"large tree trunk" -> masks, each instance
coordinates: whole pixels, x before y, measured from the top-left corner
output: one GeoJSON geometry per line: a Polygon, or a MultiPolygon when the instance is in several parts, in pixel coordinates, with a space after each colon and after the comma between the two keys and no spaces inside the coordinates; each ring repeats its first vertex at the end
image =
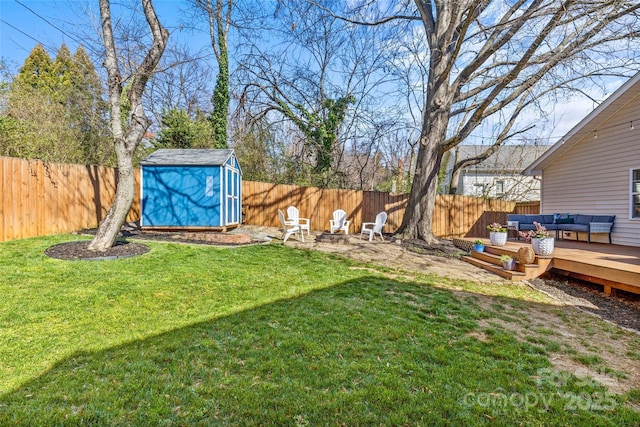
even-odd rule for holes
{"type": "Polygon", "coordinates": [[[410,239],[421,239],[428,243],[436,243],[439,239],[433,234],[432,223],[438,184],[438,174],[442,156],[441,148],[438,143],[438,138],[433,135],[422,135],[417,158],[416,172],[412,185],[408,204],[403,218],[403,222],[398,232],[400,236],[410,239]]]}
{"type": "Polygon", "coordinates": [[[116,240],[122,226],[125,221],[134,200],[135,184],[134,170],[131,156],[124,156],[118,155],[117,184],[114,202],[101,222],[95,237],[90,244],[89,249],[94,250],[102,250],[112,247],[116,240]]]}

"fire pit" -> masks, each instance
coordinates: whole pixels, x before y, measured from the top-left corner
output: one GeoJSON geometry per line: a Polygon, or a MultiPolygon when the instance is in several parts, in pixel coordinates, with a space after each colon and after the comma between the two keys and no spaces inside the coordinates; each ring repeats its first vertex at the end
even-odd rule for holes
{"type": "Polygon", "coordinates": [[[322,233],[316,237],[316,242],[337,243],[349,243],[349,236],[344,234],[334,234],[328,233],[324,232],[326,233],[322,233]]]}

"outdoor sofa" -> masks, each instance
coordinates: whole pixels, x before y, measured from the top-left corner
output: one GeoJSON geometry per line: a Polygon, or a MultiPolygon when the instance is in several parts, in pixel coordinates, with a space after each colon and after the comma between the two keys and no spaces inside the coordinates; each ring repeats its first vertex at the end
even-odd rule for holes
{"type": "Polygon", "coordinates": [[[555,231],[557,238],[561,237],[561,231],[571,231],[576,233],[576,240],[578,240],[578,232],[587,233],[587,242],[590,243],[592,233],[607,233],[610,245],[611,243],[611,233],[615,218],[615,215],[596,215],[574,214],[507,214],[508,228],[515,229],[519,240],[519,232],[524,231],[535,230],[534,221],[539,223],[549,231],[555,231]]]}

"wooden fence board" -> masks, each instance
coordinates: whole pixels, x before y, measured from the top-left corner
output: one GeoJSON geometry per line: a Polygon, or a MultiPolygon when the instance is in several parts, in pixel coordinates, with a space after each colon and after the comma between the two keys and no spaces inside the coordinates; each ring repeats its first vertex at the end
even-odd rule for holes
{"type": "Polygon", "coordinates": [[[4,180],[5,166],[6,158],[0,156],[0,241],[5,241],[5,234],[5,200],[8,196],[8,194],[5,190],[4,180]]]}

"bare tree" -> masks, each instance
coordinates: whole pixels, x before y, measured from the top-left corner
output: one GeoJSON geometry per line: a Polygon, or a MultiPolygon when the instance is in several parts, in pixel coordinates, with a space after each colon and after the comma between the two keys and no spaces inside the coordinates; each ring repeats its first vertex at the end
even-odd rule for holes
{"type": "Polygon", "coordinates": [[[148,83],[144,101],[145,108],[153,118],[156,124],[161,123],[163,112],[175,109],[183,109],[191,119],[195,119],[199,112],[209,111],[211,106],[211,83],[214,79],[213,69],[210,65],[209,60],[211,55],[203,52],[192,52],[188,46],[182,45],[177,46],[169,44],[158,67],[162,72],[154,74],[148,83]]]}
{"type": "Polygon", "coordinates": [[[494,120],[496,141],[504,141],[524,131],[530,124],[523,113],[544,100],[545,96],[562,91],[579,90],[588,78],[616,75],[628,75],[637,61],[627,55],[616,55],[622,48],[634,51],[638,41],[638,23],[640,5],[637,1],[621,0],[594,1],[588,0],[522,0],[512,1],[490,0],[414,0],[413,7],[406,2],[392,5],[391,13],[379,19],[369,19],[374,14],[378,14],[378,4],[363,0],[346,21],[370,25],[389,24],[401,19],[420,22],[428,45],[428,81],[425,96],[415,175],[407,207],[399,233],[408,238],[419,238],[429,242],[436,241],[432,228],[432,218],[438,184],[438,173],[444,153],[474,135],[480,124],[494,120]]]}
{"type": "Polygon", "coordinates": [[[104,251],[113,245],[131,207],[134,197],[134,180],[133,157],[138,146],[150,124],[150,120],[146,117],[142,102],[142,97],[146,85],[162,56],[169,36],[168,32],[160,23],[150,0],[141,0],[144,13],[152,38],[151,43],[142,62],[133,70],[132,81],[127,93],[129,107],[128,124],[124,127],[121,118],[121,107],[124,79],[120,70],[114,37],[109,0],[99,0],[103,39],[106,55],[104,64],[108,74],[108,87],[111,116],[110,122],[113,135],[118,167],[118,177],[115,200],[99,226],[95,237],[89,245],[89,250],[104,251]]]}
{"type": "MultiPolygon", "coordinates": [[[[296,140],[302,136],[306,153],[302,170],[306,171],[310,183],[323,187],[347,185],[347,175],[353,175],[345,163],[362,160],[362,155],[371,156],[371,151],[364,148],[375,145],[376,127],[385,126],[391,116],[372,113],[382,104],[384,83],[396,78],[384,71],[383,67],[387,60],[388,50],[376,48],[385,44],[385,34],[351,25],[347,25],[329,14],[303,2],[279,2],[272,21],[263,23],[265,28],[270,23],[271,40],[278,40],[265,46],[264,39],[247,43],[251,50],[240,62],[238,75],[244,87],[239,106],[255,113],[254,120],[286,121],[298,130],[293,135],[296,140]]],[[[341,2],[324,1],[331,7],[341,2]]]]}

